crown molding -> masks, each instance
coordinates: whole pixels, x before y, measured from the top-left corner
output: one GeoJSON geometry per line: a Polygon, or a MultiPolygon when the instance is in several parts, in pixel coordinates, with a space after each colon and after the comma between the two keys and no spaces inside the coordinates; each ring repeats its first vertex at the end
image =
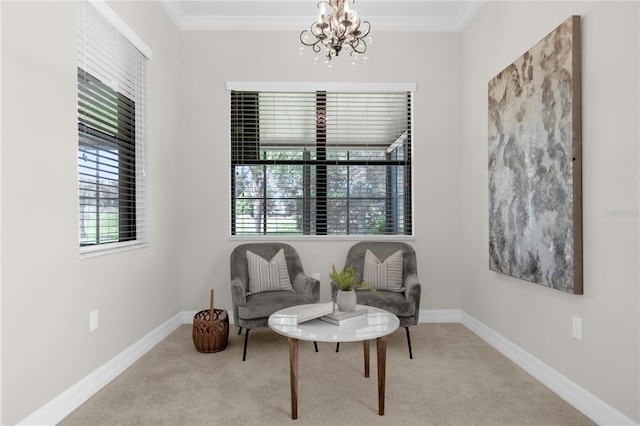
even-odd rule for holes
{"type": "Polygon", "coordinates": [[[318,90],[331,91],[369,92],[373,91],[380,92],[415,92],[418,86],[414,83],[354,83],[332,82],[265,82],[243,81],[226,81],[226,90],[255,91],[305,92],[318,90]]]}
{"type": "MultiPolygon", "coordinates": [[[[310,25],[310,16],[239,16],[187,15],[178,4],[178,0],[159,0],[179,30],[206,30],[229,31],[237,30],[246,31],[274,31],[289,30],[302,31],[310,25]]],[[[384,17],[375,16],[371,20],[376,31],[462,31],[486,0],[473,0],[466,3],[455,18],[439,18],[410,16],[384,17]]]]}

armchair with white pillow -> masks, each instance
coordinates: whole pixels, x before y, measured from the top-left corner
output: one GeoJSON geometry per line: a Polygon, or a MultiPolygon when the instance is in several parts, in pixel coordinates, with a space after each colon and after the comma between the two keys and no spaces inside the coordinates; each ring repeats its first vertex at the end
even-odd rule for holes
{"type": "MultiPolygon", "coordinates": [[[[409,326],[418,324],[421,293],[421,285],[418,278],[416,257],[414,249],[409,244],[400,242],[372,241],[358,242],[351,247],[347,254],[345,266],[353,266],[361,279],[377,290],[378,295],[368,290],[356,290],[357,304],[372,306],[386,310],[396,315],[400,321],[400,327],[405,327],[410,358],[413,359],[409,329],[409,326]]],[[[338,285],[332,282],[331,287],[332,298],[335,302],[338,289],[338,285]]]]}
{"type": "Polygon", "coordinates": [[[268,317],[280,309],[303,304],[318,303],[320,294],[320,281],[304,274],[301,260],[296,250],[289,244],[272,242],[270,243],[251,243],[239,245],[231,252],[230,259],[231,287],[234,324],[240,328],[238,334],[242,333],[242,328],[246,328],[243,353],[243,362],[246,358],[247,345],[249,332],[252,328],[268,326],[268,317]]]}

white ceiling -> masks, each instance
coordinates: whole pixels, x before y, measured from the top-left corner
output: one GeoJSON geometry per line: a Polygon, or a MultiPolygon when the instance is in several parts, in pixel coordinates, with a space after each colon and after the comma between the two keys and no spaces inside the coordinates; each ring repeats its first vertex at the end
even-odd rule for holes
{"type": "MultiPolygon", "coordinates": [[[[303,30],[308,28],[318,15],[317,0],[159,0],[181,30],[303,30]]],[[[438,1],[434,0],[357,0],[352,8],[356,10],[361,18],[370,22],[373,31],[459,31],[463,29],[484,2],[484,0],[469,0],[465,1],[451,0],[438,1]]]]}

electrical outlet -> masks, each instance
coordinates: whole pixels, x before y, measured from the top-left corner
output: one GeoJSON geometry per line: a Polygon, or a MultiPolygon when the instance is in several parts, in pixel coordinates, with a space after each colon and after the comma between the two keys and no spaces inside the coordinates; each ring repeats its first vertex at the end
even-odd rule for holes
{"type": "Polygon", "coordinates": [[[582,319],[574,316],[572,322],[572,334],[573,338],[578,339],[576,340],[582,341],[582,319]]]}
{"type": "Polygon", "coordinates": [[[313,273],[312,274],[312,278],[319,280],[320,280],[320,273],[315,272],[313,273]]]}
{"type": "Polygon", "coordinates": [[[90,311],[90,332],[97,330],[98,326],[98,310],[92,310],[94,311],[90,311]]]}

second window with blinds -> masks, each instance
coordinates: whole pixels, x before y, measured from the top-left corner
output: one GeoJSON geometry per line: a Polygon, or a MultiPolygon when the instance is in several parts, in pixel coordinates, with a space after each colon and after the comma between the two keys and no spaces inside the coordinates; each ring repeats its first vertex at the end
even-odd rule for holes
{"type": "Polygon", "coordinates": [[[412,91],[368,91],[318,90],[312,91],[231,90],[231,95],[231,234],[237,236],[278,235],[412,235],[412,146],[412,91]]]}

